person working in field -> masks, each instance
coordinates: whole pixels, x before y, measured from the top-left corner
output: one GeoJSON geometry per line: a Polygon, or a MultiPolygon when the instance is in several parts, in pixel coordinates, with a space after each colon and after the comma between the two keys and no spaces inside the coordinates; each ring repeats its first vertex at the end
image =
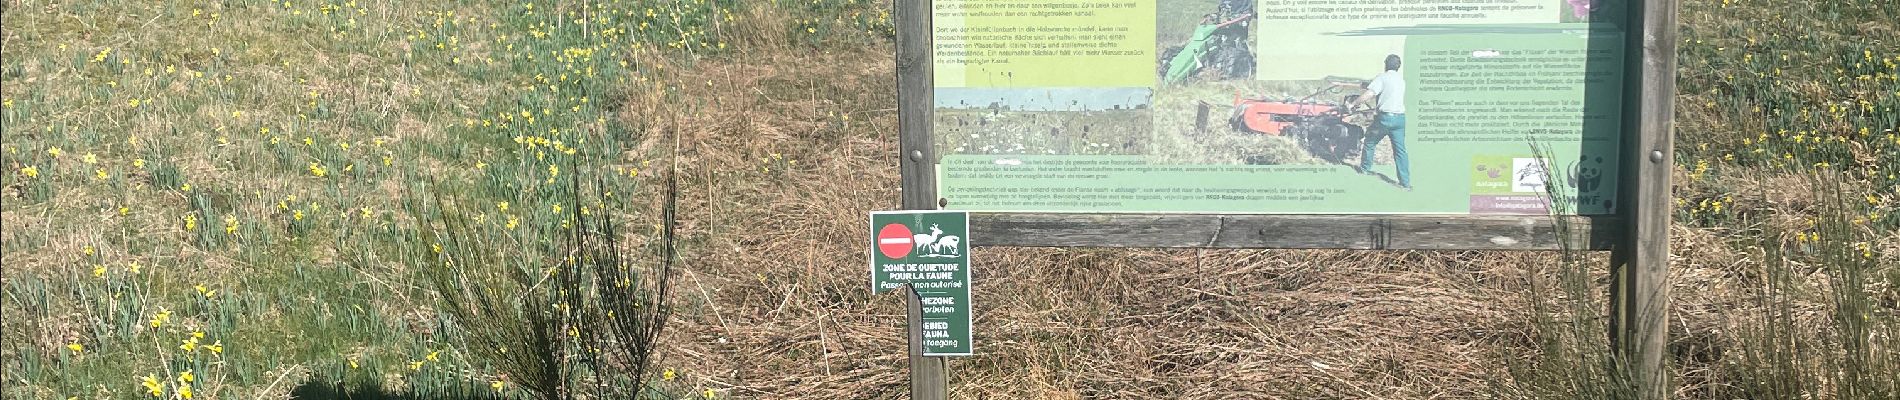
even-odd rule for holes
{"type": "Polygon", "coordinates": [[[1194,71],[1198,70],[1201,58],[1207,51],[1207,41],[1220,29],[1246,20],[1252,17],[1250,13],[1225,22],[1220,22],[1217,15],[1211,13],[1204,16],[1187,43],[1183,47],[1169,62],[1169,67],[1165,80],[1165,84],[1177,84],[1185,81],[1194,71]]]}
{"type": "Polygon", "coordinates": [[[1401,58],[1397,55],[1388,55],[1384,60],[1384,71],[1362,86],[1364,91],[1353,105],[1356,107],[1376,98],[1376,114],[1368,136],[1366,137],[1359,167],[1361,173],[1372,174],[1372,165],[1377,145],[1384,136],[1391,136],[1398,185],[1408,191],[1412,188],[1409,178],[1409,158],[1405,141],[1405,115],[1404,98],[1406,87],[1400,70],[1401,58]]]}

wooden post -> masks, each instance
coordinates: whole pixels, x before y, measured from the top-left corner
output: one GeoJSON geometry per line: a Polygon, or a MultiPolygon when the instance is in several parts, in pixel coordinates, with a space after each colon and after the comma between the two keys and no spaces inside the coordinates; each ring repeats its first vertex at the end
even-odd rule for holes
{"type": "Polygon", "coordinates": [[[911,286],[906,285],[903,291],[907,304],[907,323],[909,362],[911,369],[911,395],[913,400],[942,400],[947,398],[947,373],[944,357],[929,357],[924,355],[922,309],[920,296],[911,286]]]}
{"type": "Polygon", "coordinates": [[[1626,218],[1624,236],[1612,253],[1611,341],[1619,361],[1620,372],[1630,374],[1641,399],[1660,399],[1668,397],[1668,379],[1664,361],[1667,343],[1669,238],[1672,200],[1671,190],[1673,118],[1677,38],[1677,0],[1644,0],[1632,8],[1627,44],[1637,49],[1627,61],[1626,75],[1626,102],[1625,131],[1635,135],[1625,137],[1625,159],[1619,206],[1626,218]]]}
{"type": "Polygon", "coordinates": [[[934,95],[934,76],[931,50],[931,13],[929,0],[897,0],[895,7],[897,22],[896,70],[898,89],[900,169],[903,208],[913,210],[930,210],[938,207],[934,161],[932,126],[934,95]]]}
{"type": "MultiPolygon", "coordinates": [[[[901,195],[903,208],[911,210],[931,210],[939,206],[936,190],[932,128],[934,99],[934,74],[932,66],[931,26],[932,12],[930,0],[897,0],[894,6],[896,19],[896,78],[898,82],[900,173],[903,191],[901,195]]],[[[945,358],[923,356],[921,299],[908,285],[905,290],[908,313],[909,365],[911,377],[911,398],[919,400],[939,400],[947,398],[947,367],[945,358]]]]}

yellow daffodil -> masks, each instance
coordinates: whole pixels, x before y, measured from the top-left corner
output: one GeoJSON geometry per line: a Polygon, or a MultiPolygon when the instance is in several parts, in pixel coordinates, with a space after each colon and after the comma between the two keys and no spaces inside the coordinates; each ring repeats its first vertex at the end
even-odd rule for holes
{"type": "Polygon", "coordinates": [[[67,345],[66,348],[70,350],[74,354],[82,353],[84,350],[84,346],[79,343],[75,342],[67,345]]]}
{"type": "Polygon", "coordinates": [[[59,158],[63,154],[63,150],[58,147],[51,147],[45,151],[51,156],[55,158],[59,158]]]}
{"type": "Polygon", "coordinates": [[[147,389],[152,397],[161,397],[164,393],[163,389],[165,387],[160,383],[155,374],[151,374],[142,378],[141,385],[147,389]]]}
{"type": "Polygon", "coordinates": [[[491,382],[491,388],[497,393],[503,392],[507,385],[505,381],[499,380],[495,380],[491,382]]]}
{"type": "Polygon", "coordinates": [[[159,328],[163,323],[168,322],[172,312],[168,308],[161,307],[160,311],[154,315],[150,322],[151,328],[159,328]]]}
{"type": "Polygon", "coordinates": [[[29,178],[36,178],[39,174],[39,169],[35,166],[25,166],[20,169],[20,173],[25,176],[29,178]]]}

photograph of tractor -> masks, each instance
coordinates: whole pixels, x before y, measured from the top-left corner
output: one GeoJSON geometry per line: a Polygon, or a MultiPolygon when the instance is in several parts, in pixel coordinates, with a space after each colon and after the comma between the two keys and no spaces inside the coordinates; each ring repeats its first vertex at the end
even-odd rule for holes
{"type": "MultiPolygon", "coordinates": [[[[1330,82],[1327,87],[1301,98],[1275,100],[1260,98],[1248,98],[1236,93],[1228,123],[1235,132],[1286,137],[1292,139],[1305,151],[1320,159],[1335,163],[1344,163],[1359,158],[1367,128],[1359,122],[1367,119],[1371,110],[1353,108],[1359,95],[1349,95],[1339,102],[1318,100],[1319,96],[1337,93],[1349,84],[1330,82]]],[[[1211,106],[1203,102],[1203,107],[1211,106]]]]}

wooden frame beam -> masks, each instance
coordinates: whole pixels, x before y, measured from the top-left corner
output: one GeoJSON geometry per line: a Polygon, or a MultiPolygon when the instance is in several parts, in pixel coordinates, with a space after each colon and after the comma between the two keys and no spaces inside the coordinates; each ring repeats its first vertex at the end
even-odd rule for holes
{"type": "Polygon", "coordinates": [[[1613,234],[1619,231],[1619,219],[1612,216],[1562,216],[1374,215],[1291,215],[971,213],[971,244],[978,246],[1061,247],[1242,248],[1321,249],[1465,250],[1605,250],[1614,245],[1613,234]]]}

